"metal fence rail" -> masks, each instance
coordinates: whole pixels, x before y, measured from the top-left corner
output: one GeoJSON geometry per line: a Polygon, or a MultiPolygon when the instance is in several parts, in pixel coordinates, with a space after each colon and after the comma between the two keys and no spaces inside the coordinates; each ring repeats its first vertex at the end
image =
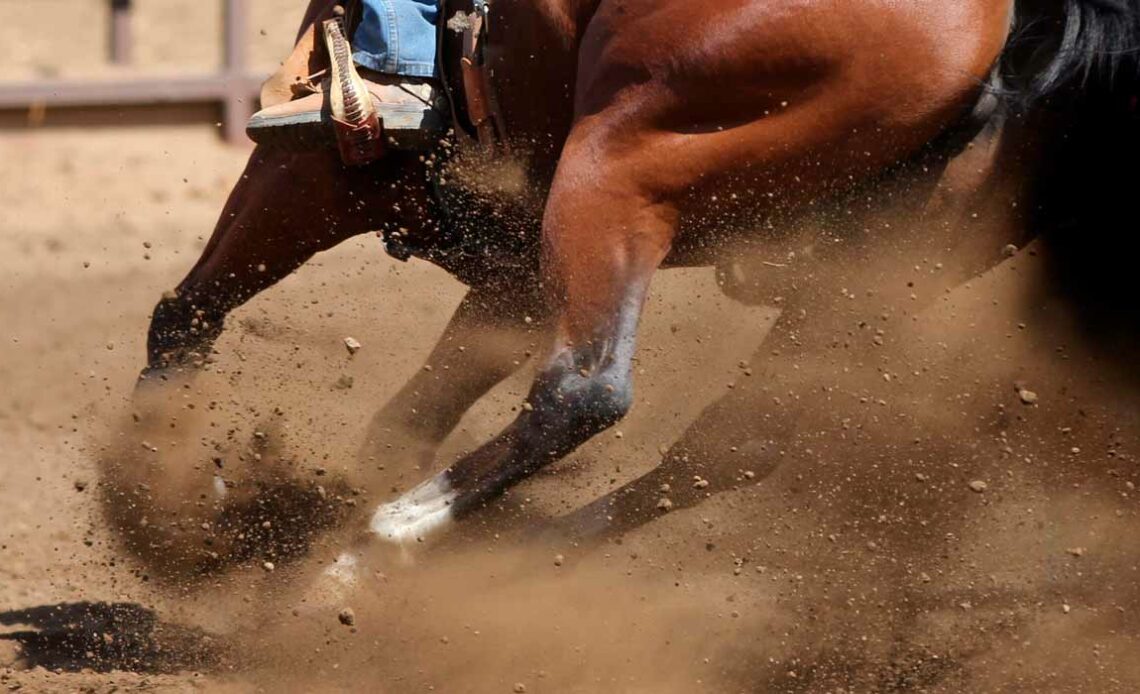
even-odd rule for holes
{"type": "MultiPolygon", "coordinates": [[[[231,143],[245,142],[244,126],[252,112],[263,76],[248,73],[245,48],[248,20],[246,0],[224,0],[224,34],[222,70],[213,75],[107,80],[40,80],[24,82],[0,82],[0,109],[25,109],[42,111],[49,108],[102,107],[121,107],[172,104],[218,103],[222,109],[223,136],[231,143]]],[[[109,0],[111,13],[110,60],[118,64],[130,64],[133,45],[131,27],[132,0],[109,0]]]]}

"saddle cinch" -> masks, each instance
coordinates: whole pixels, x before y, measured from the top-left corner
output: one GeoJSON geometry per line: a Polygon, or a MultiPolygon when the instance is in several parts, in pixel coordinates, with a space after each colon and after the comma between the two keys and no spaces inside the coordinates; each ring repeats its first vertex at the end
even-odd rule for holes
{"type": "MultiPolygon", "coordinates": [[[[453,132],[461,144],[492,150],[503,145],[503,131],[484,51],[490,26],[489,0],[440,0],[438,59],[443,98],[414,110],[402,105],[386,104],[372,98],[354,66],[349,38],[361,20],[360,2],[351,0],[345,4],[311,5],[293,51],[278,70],[262,86],[260,97],[262,109],[315,93],[326,93],[333,115],[335,136],[342,161],[349,165],[365,165],[382,157],[388,148],[426,151],[453,132]]],[[[298,148],[305,149],[308,143],[297,142],[298,148]]]]}

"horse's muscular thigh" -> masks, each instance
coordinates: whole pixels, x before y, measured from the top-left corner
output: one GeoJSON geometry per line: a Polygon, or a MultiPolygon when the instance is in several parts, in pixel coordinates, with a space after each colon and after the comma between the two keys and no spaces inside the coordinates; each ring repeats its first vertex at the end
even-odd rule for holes
{"type": "MultiPolygon", "coordinates": [[[[706,84],[709,89],[750,88],[761,82],[792,80],[801,72],[818,73],[821,65],[837,69],[834,78],[901,83],[899,91],[924,90],[946,79],[983,78],[1004,44],[1012,10],[1012,0],[907,0],[720,0],[714,3],[685,0],[603,0],[590,22],[580,47],[581,76],[588,83],[609,72],[650,78],[672,84],[706,84]]],[[[589,105],[592,89],[598,89],[597,97],[606,102],[604,85],[594,83],[578,95],[589,105]]]]}
{"type": "MultiPolygon", "coordinates": [[[[727,0],[716,3],[695,3],[690,0],[603,0],[582,40],[576,102],[577,122],[594,121],[593,130],[604,131],[610,165],[649,173],[648,187],[661,195],[693,190],[694,182],[723,188],[726,173],[754,183],[762,179],[778,185],[815,178],[816,188],[878,171],[912,152],[940,132],[967,108],[1004,44],[1011,0],[913,0],[909,2],[813,0],[727,0]]],[[[814,193],[810,180],[795,192],[814,193]]]]}

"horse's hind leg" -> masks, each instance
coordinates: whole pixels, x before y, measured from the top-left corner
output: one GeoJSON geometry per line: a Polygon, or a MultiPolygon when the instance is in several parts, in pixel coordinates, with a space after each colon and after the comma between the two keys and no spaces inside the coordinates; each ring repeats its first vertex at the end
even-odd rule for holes
{"type": "Polygon", "coordinates": [[[453,518],[476,510],[522,479],[563,456],[622,418],[632,403],[632,362],[636,329],[651,276],[667,252],[675,230],[676,214],[672,206],[654,201],[627,172],[599,166],[593,157],[595,132],[582,132],[578,138],[572,136],[563,155],[543,220],[545,285],[560,312],[554,327],[555,343],[516,418],[502,433],[443,472],[394,501],[377,508],[369,527],[374,536],[401,544],[418,541],[446,526],[453,518]]]}

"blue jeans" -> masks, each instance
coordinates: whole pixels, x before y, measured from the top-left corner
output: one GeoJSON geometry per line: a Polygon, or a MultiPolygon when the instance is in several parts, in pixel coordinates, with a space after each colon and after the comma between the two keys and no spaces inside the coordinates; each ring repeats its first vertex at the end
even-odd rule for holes
{"type": "Polygon", "coordinates": [[[437,27],[439,8],[436,0],[364,0],[362,18],[353,38],[355,62],[362,67],[386,73],[425,78],[436,77],[437,27]]]}

